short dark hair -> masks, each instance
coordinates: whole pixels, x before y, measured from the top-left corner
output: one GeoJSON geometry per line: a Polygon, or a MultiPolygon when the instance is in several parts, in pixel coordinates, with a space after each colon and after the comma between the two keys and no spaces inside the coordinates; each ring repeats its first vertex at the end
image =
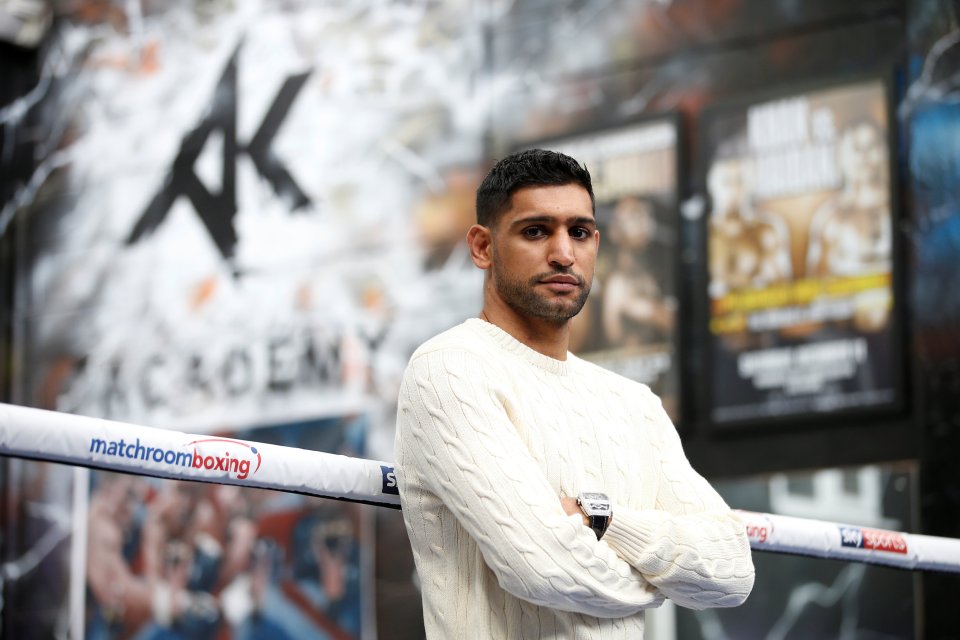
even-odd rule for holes
{"type": "Polygon", "coordinates": [[[590,173],[586,168],[571,157],[559,152],[540,149],[519,151],[498,161],[484,179],[478,189],[476,196],[476,209],[477,223],[489,228],[494,225],[502,214],[509,210],[513,194],[521,188],[539,186],[561,186],[569,184],[578,184],[588,192],[595,214],[595,201],[590,173]]]}

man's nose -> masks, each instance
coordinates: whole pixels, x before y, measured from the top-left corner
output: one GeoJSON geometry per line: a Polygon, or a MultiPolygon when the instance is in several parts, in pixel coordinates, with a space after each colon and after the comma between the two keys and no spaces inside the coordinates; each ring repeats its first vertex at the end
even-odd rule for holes
{"type": "Polygon", "coordinates": [[[551,240],[549,246],[548,260],[551,265],[562,267],[569,267],[573,265],[575,258],[573,242],[567,233],[558,233],[551,240]]]}

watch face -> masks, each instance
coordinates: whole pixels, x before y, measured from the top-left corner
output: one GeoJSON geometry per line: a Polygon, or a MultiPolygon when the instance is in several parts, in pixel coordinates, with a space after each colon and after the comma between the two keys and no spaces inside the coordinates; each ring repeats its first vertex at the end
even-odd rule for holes
{"type": "Polygon", "coordinates": [[[579,498],[579,502],[585,513],[589,516],[609,516],[611,512],[611,506],[608,498],[605,494],[597,493],[582,493],[579,498]]]}

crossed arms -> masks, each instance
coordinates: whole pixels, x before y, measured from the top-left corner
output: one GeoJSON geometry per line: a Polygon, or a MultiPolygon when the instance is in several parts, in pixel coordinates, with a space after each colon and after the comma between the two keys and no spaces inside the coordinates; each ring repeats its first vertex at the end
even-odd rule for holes
{"type": "Polygon", "coordinates": [[[661,464],[659,487],[653,509],[635,510],[614,501],[614,520],[601,542],[578,516],[565,514],[558,495],[511,422],[504,398],[503,372],[494,370],[467,349],[448,349],[420,353],[411,361],[400,392],[398,428],[404,464],[397,465],[401,494],[414,501],[417,492],[438,499],[476,543],[503,590],[537,605],[600,617],[625,617],[661,604],[665,596],[688,608],[737,606],[744,601],[753,585],[753,566],[743,526],[709,484],[692,469],[683,454],[677,434],[655,396],[646,391],[659,410],[657,419],[638,428],[654,429],[653,444],[661,464]]]}

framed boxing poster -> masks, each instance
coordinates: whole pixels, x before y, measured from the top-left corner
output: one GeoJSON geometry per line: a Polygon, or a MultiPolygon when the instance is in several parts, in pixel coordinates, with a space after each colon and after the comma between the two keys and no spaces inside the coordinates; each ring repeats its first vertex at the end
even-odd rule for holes
{"type": "Polygon", "coordinates": [[[680,421],[680,342],[677,328],[679,255],[678,246],[678,157],[679,117],[673,113],[641,118],[616,126],[580,132],[523,145],[561,151],[586,165],[591,174],[596,203],[596,215],[601,242],[592,290],[584,308],[574,320],[571,333],[571,352],[648,386],[660,397],[666,410],[675,423],[680,421]]]}
{"type": "Polygon", "coordinates": [[[720,105],[704,111],[700,127],[702,159],[699,177],[706,200],[706,345],[709,361],[707,410],[710,423],[722,425],[803,419],[826,414],[894,409],[902,402],[901,373],[899,268],[893,176],[890,86],[884,78],[869,77],[720,105]]]}

